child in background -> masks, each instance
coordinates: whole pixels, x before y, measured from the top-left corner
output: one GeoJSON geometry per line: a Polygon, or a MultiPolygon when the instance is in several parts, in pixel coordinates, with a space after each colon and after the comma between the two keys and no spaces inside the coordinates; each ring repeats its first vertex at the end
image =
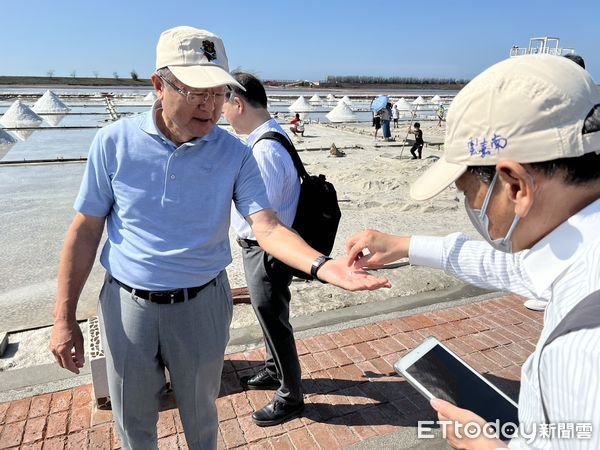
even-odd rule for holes
{"type": "Polygon", "coordinates": [[[418,159],[422,159],[422,150],[424,142],[423,139],[423,133],[420,129],[420,123],[416,122],[415,121],[413,129],[409,124],[409,128],[408,132],[415,135],[415,142],[410,151],[412,155],[412,159],[417,159],[416,151],[418,151],[418,159]]]}

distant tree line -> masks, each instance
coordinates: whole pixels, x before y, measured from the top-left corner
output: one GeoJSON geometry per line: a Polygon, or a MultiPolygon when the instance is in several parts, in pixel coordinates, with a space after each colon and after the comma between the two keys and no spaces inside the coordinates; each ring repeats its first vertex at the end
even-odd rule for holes
{"type": "Polygon", "coordinates": [[[469,80],[452,78],[429,78],[407,77],[387,77],[367,76],[345,75],[346,76],[329,75],[326,79],[326,83],[336,84],[404,84],[428,85],[453,84],[462,85],[468,83],[469,80]]]}

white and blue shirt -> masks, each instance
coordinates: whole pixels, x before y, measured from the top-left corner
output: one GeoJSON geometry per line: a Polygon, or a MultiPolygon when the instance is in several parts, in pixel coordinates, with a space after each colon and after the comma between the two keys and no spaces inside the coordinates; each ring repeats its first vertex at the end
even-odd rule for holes
{"type": "Polygon", "coordinates": [[[559,338],[540,351],[548,337],[570,310],[588,295],[600,289],[600,200],[596,200],[563,223],[529,249],[513,254],[497,251],[484,241],[475,241],[460,233],[442,237],[413,236],[410,243],[409,256],[411,263],[442,269],[447,273],[477,286],[508,291],[528,297],[548,300],[548,305],[544,314],[544,325],[535,350],[524,363],[521,373],[521,386],[519,400],[519,422],[530,433],[537,432],[532,443],[522,438],[513,439],[508,447],[519,449],[600,449],[600,327],[573,332],[559,338]],[[549,430],[554,439],[545,438],[541,431],[545,432],[544,417],[540,395],[544,395],[544,403],[553,428],[549,430]],[[538,364],[541,372],[538,378],[538,364]]]}
{"type": "MultiPolygon", "coordinates": [[[[251,149],[260,171],[265,185],[269,201],[281,222],[290,228],[295,217],[300,191],[300,179],[288,151],[278,142],[270,139],[265,139],[255,143],[265,132],[274,131],[288,137],[275,119],[270,119],[251,132],[247,138],[247,144],[251,149]]],[[[252,240],[256,239],[250,227],[244,218],[244,214],[233,208],[232,213],[232,224],[239,238],[252,240]]]]}

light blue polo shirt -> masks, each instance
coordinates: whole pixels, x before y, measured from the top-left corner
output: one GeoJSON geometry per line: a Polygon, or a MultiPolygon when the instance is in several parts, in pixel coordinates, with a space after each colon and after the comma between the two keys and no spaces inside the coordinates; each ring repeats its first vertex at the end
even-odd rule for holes
{"type": "Polygon", "coordinates": [[[101,263],[114,277],[134,288],[150,290],[164,290],[202,285],[215,277],[232,261],[228,235],[232,198],[236,208],[246,217],[270,206],[259,170],[249,148],[235,136],[217,126],[207,135],[177,147],[158,130],[152,110],[134,117],[122,119],[101,129],[95,137],[90,149],[87,165],[74,207],[80,213],[97,217],[107,217],[108,238],[100,258],[101,263]]]}

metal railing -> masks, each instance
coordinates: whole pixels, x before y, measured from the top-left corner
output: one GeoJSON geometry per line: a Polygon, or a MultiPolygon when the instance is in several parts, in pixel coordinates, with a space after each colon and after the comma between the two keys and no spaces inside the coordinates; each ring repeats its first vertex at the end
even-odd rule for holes
{"type": "Polygon", "coordinates": [[[520,56],[530,54],[548,54],[552,55],[563,56],[567,54],[574,54],[576,53],[575,49],[571,48],[551,47],[523,47],[513,46],[510,50],[510,57],[520,56]]]}

